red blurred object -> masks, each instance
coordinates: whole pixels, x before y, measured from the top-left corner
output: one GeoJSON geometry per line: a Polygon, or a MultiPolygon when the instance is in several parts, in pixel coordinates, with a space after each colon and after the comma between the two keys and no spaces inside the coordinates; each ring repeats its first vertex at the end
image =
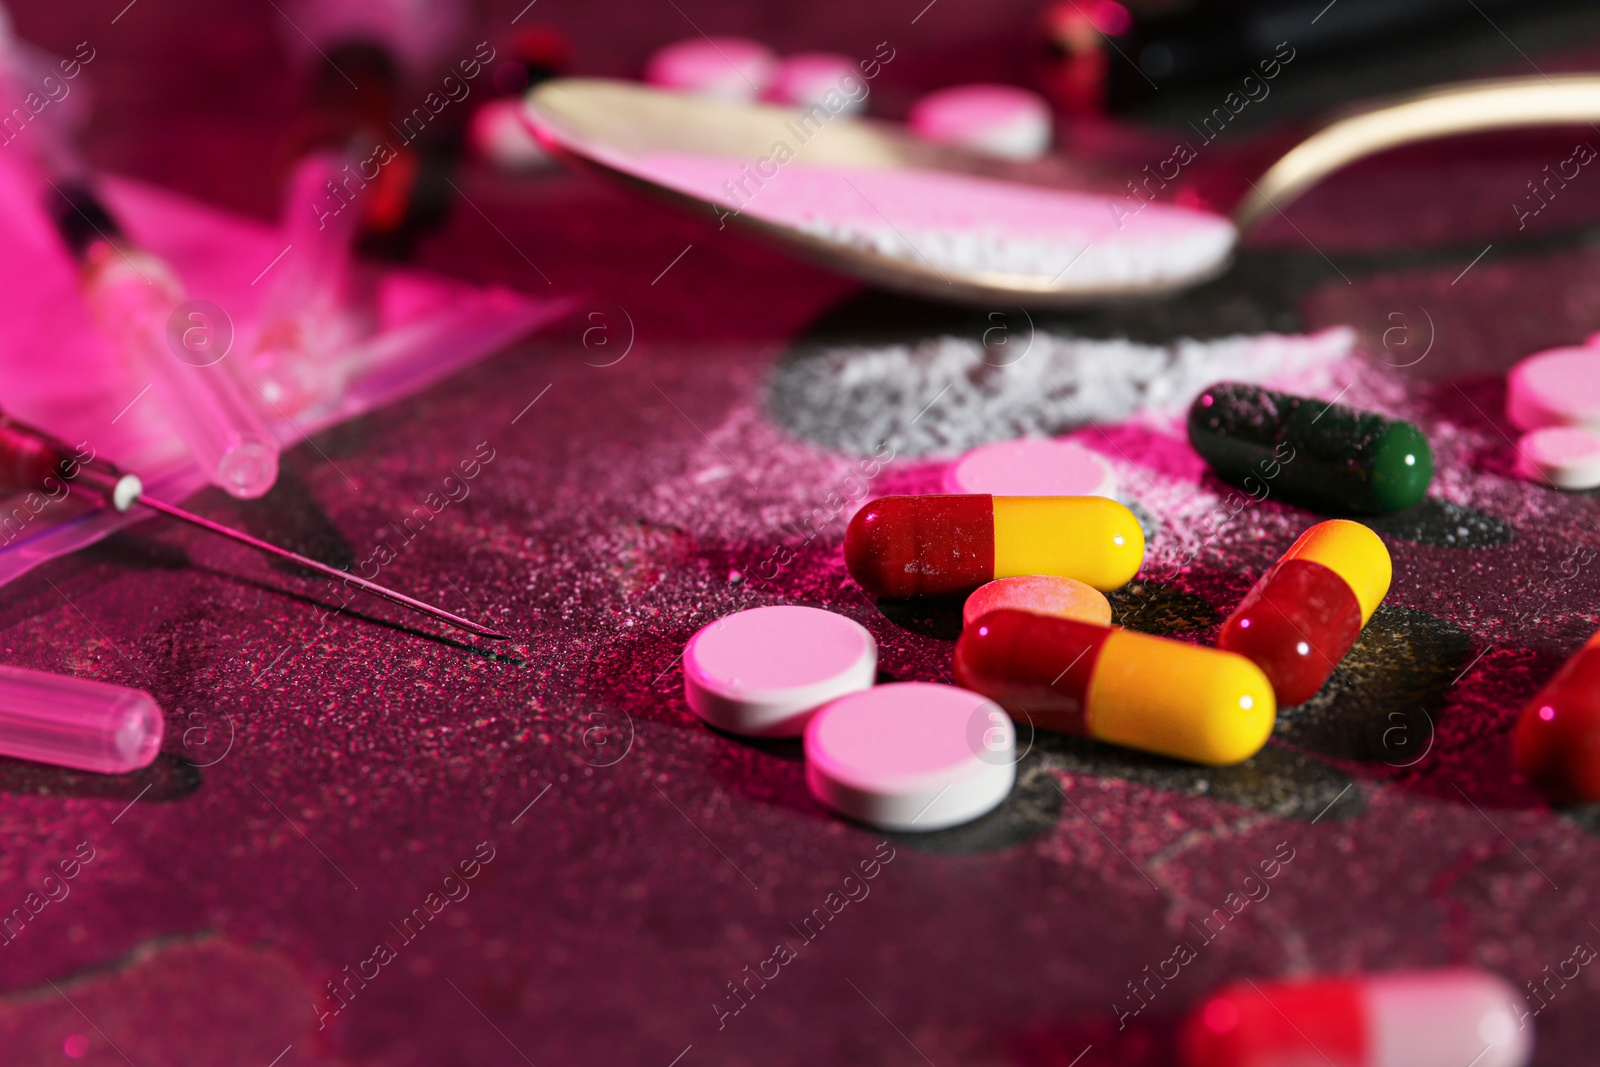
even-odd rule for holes
{"type": "Polygon", "coordinates": [[[1513,747],[1516,768],[1555,803],[1600,802],[1600,645],[1592,638],[1527,704],[1514,732],[1513,747]]]}
{"type": "Polygon", "coordinates": [[[1360,1067],[1368,1063],[1369,1035],[1366,1031],[1366,1011],[1357,982],[1344,979],[1324,979],[1300,983],[1273,984],[1271,997],[1248,985],[1231,986],[1214,996],[1188,1018],[1180,1034],[1181,1062],[1187,1067],[1278,1067],[1288,1064],[1329,1064],[1333,1067],[1360,1067]]]}
{"type": "Polygon", "coordinates": [[[1087,0],[1082,4],[1071,2],[1052,4],[1044,10],[1037,23],[1039,62],[1038,79],[1045,94],[1063,114],[1077,119],[1105,115],[1107,108],[1109,56],[1105,37],[1128,32],[1134,22],[1128,9],[1114,0],[1087,0]]]}
{"type": "Polygon", "coordinates": [[[495,90],[502,95],[515,95],[537,83],[566,73],[572,63],[572,48],[566,37],[552,27],[534,26],[517,33],[506,47],[507,58],[495,68],[492,77],[495,90]]]}

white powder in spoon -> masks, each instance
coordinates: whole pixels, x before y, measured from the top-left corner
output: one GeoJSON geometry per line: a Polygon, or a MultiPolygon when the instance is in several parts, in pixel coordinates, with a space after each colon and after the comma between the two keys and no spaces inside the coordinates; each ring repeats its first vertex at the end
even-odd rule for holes
{"type": "Polygon", "coordinates": [[[818,166],[765,158],[755,161],[679,153],[651,153],[632,161],[629,169],[668,187],[717,204],[734,215],[742,214],[952,275],[1007,274],[1073,289],[1156,286],[1207,276],[1221,266],[1233,248],[1237,233],[1227,218],[1188,208],[922,169],[818,166]]]}

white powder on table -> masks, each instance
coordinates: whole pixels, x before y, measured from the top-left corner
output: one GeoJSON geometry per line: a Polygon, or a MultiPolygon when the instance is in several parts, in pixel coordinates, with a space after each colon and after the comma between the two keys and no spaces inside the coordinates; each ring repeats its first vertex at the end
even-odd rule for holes
{"type": "Polygon", "coordinates": [[[651,153],[631,162],[630,169],[668,187],[723,206],[727,210],[951,274],[1001,273],[1073,288],[1157,286],[1206,276],[1224,264],[1238,236],[1232,224],[1222,216],[1169,204],[1151,203],[924,169],[816,166],[676,153],[651,153]]]}
{"type": "Polygon", "coordinates": [[[1294,392],[1314,393],[1328,387],[1334,366],[1354,349],[1355,332],[1347,327],[1332,327],[1308,336],[1267,334],[1206,340],[1180,339],[1164,345],[1080,338],[1040,329],[1010,342],[1018,346],[1003,362],[974,338],[946,335],[905,343],[827,345],[796,352],[777,367],[769,389],[768,408],[777,422],[802,438],[849,453],[870,454],[884,441],[892,441],[901,456],[953,455],[984,443],[1026,436],[1054,436],[1088,424],[1110,425],[1134,419],[1168,427],[1182,419],[1196,394],[1220,379],[1256,382],[1294,392]]]}

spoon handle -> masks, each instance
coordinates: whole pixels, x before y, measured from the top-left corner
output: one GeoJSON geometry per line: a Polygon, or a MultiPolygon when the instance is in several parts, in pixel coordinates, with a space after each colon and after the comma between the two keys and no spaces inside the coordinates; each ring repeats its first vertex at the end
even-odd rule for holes
{"type": "Polygon", "coordinates": [[[1592,124],[1600,120],[1600,74],[1573,74],[1472,81],[1433,88],[1366,107],[1333,120],[1289,151],[1260,176],[1235,208],[1234,223],[1242,230],[1279,211],[1330,174],[1359,159],[1400,145],[1463,134],[1501,129],[1592,124]]]}

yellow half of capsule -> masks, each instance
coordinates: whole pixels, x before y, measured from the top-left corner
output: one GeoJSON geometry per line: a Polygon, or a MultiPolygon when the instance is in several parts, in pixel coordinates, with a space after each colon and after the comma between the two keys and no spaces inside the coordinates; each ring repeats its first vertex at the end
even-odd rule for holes
{"type": "Polygon", "coordinates": [[[1131,580],[1143,563],[1145,543],[1142,527],[1131,511],[1116,501],[1100,496],[1058,497],[993,497],[994,555],[994,578],[1028,575],[1054,575],[1075,579],[1104,592],[1116,590],[1131,580]]]}
{"type": "Polygon", "coordinates": [[[1337,573],[1354,592],[1360,606],[1362,625],[1366,624],[1389,590],[1392,579],[1392,561],[1386,546],[1374,532],[1362,524],[1346,520],[1329,520],[1308,528],[1283,556],[1283,560],[1298,558],[1321,564],[1337,573]]]}
{"type": "Polygon", "coordinates": [[[1203,764],[1226,765],[1246,760],[1264,746],[1275,724],[1276,704],[1271,682],[1253,662],[1238,654],[1119,629],[1107,637],[1098,654],[1086,698],[1088,734],[1093,738],[1203,764]]]}

